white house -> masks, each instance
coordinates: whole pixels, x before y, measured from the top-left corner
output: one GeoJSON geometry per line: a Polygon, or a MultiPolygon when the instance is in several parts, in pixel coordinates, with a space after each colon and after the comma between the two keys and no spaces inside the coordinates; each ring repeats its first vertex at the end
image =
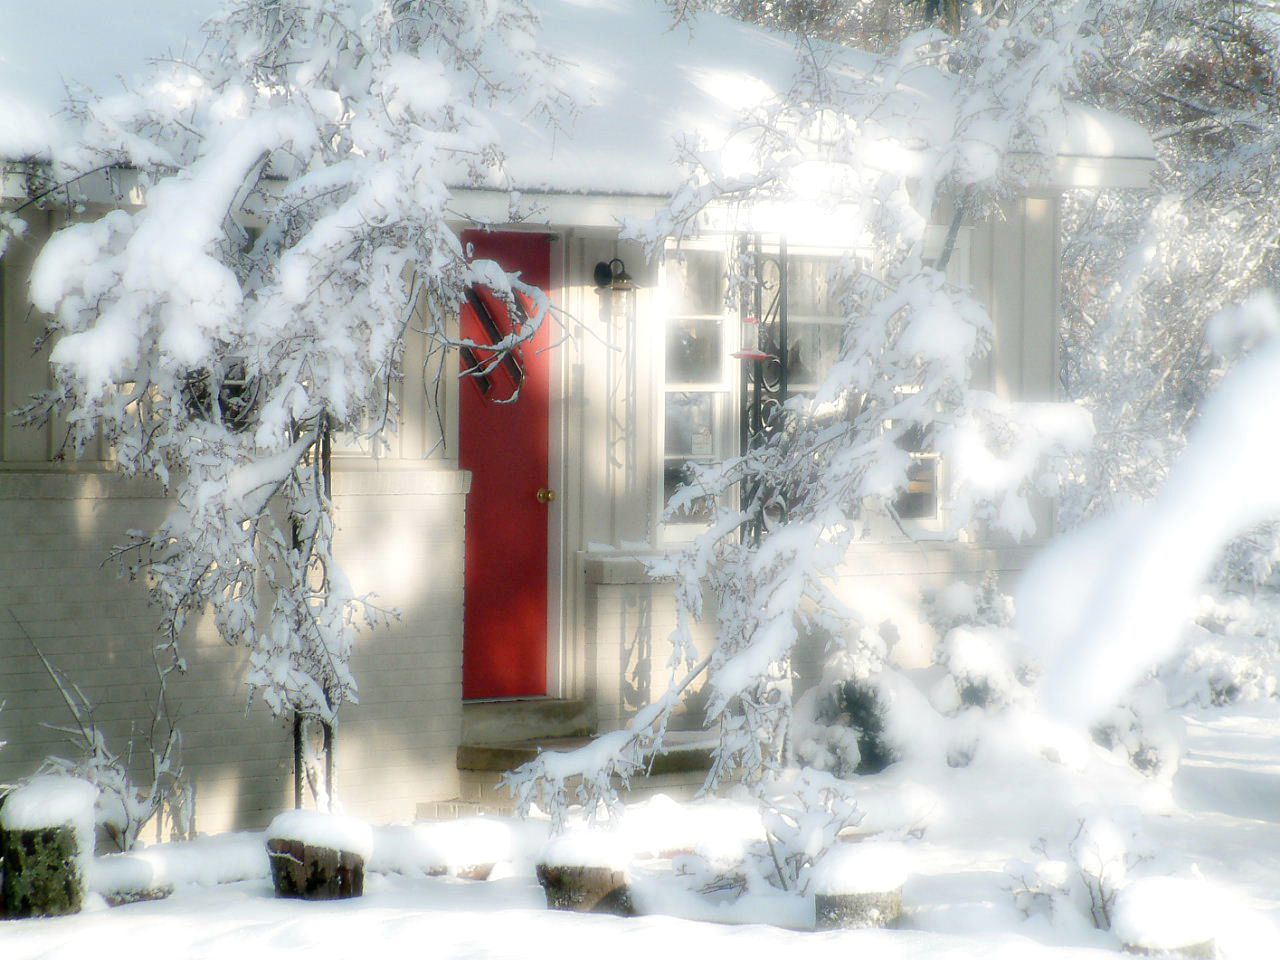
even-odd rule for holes
{"type": "MultiPolygon", "coordinates": [[[[706,234],[663,263],[647,262],[638,246],[619,240],[619,217],[652,215],[682,180],[673,141],[682,132],[723,139],[739,108],[786,82],[793,53],[789,40],[710,16],[693,31],[673,30],[659,2],[542,0],[545,43],[592,99],[569,134],[551,135],[513,118],[503,120],[512,178],[539,215],[506,227],[508,196],[498,191],[457,191],[459,213],[496,224],[494,231],[466,233],[478,250],[544,287],[582,330],[555,350],[527,350],[520,370],[498,369],[487,383],[445,375],[433,392],[425,343],[410,342],[401,399],[404,419],[388,453],[376,459],[354,446],[339,450],[334,476],[341,553],[353,582],[402,610],[399,623],[364,640],[354,660],[361,702],[345,709],[339,733],[340,791],[347,810],[379,821],[436,814],[439,802],[493,802],[496,773],[531,750],[517,742],[616,728],[663,683],[664,644],[674,617],[670,588],[648,579],[641,559],[689,536],[699,521],[664,523],[663,506],[686,461],[718,458],[737,450],[742,402],[739,315],[723,308],[724,259],[745,243],[763,259],[787,264],[791,390],[802,390],[830,359],[835,342],[826,267],[843,249],[821,218],[782,210],[706,234]],[[520,403],[495,406],[515,376],[524,383],[520,403]],[[635,288],[596,283],[602,264],[605,278],[625,268],[635,288]],[[498,515],[486,508],[499,493],[517,506],[498,515]]],[[[0,605],[0,783],[27,776],[63,739],[46,725],[69,720],[32,644],[82,687],[117,743],[149,719],[155,615],[140,584],[121,582],[104,560],[125,529],[153,527],[165,510],[163,491],[113,475],[108,449],[80,462],[55,461],[59,431],[21,429],[8,417],[0,427],[0,605]]],[[[1059,195],[1071,186],[1143,186],[1154,159],[1149,138],[1122,120],[1078,107],[1052,171],[994,221],[964,225],[949,271],[970,284],[995,318],[995,346],[984,377],[999,394],[1012,399],[1051,399],[1057,382],[1059,195]]],[[[172,686],[188,767],[198,786],[200,830],[260,825],[292,799],[290,736],[259,704],[246,709],[238,652],[223,645],[208,622],[189,631],[190,670],[172,686]]],[[[0,161],[0,209],[15,210],[30,197],[30,175],[55,129],[56,69],[99,82],[138,63],[139,44],[172,41],[198,17],[164,2],[129,41],[80,56],[74,45],[40,73],[45,51],[0,50],[0,133],[9,132],[9,161],[0,161]]],[[[29,230],[0,259],[0,394],[7,411],[48,383],[47,350],[33,353],[25,280],[40,243],[73,212],[52,202],[23,208],[29,230]]],[[[908,598],[927,582],[1019,569],[1035,543],[911,542],[889,533],[851,558],[851,569],[908,598]]],[[[939,522],[930,472],[923,470],[909,511],[923,530],[939,522]]],[[[660,782],[692,782],[677,760],[660,782]]],[[[475,323],[484,299],[465,309],[464,323],[475,323]]]]}

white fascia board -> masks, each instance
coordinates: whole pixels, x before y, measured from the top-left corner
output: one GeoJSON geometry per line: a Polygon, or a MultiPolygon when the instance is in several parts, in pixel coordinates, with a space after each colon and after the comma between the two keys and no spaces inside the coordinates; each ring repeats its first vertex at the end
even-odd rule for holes
{"type": "MultiPolygon", "coordinates": [[[[602,228],[617,231],[623,218],[649,219],[669,201],[666,196],[630,195],[615,195],[595,193],[549,193],[521,192],[520,208],[532,212],[522,223],[527,226],[569,226],[581,228],[602,228]]],[[[451,210],[461,219],[498,225],[509,225],[511,213],[510,195],[504,191],[462,188],[452,190],[451,210]]]]}
{"type": "Polygon", "coordinates": [[[1083,156],[1060,155],[1055,158],[1051,174],[1051,186],[1060,189],[1089,188],[1112,188],[1145,189],[1151,187],[1151,180],[1157,161],[1146,157],[1118,157],[1102,158],[1083,156]]]}
{"type": "MultiPolygon", "coordinates": [[[[137,171],[129,168],[112,167],[87,174],[52,190],[42,199],[50,206],[61,207],[88,206],[142,206],[145,202],[145,188],[137,171]]],[[[30,200],[33,192],[47,190],[56,183],[50,164],[43,161],[0,161],[0,201],[26,202],[30,200]]]]}

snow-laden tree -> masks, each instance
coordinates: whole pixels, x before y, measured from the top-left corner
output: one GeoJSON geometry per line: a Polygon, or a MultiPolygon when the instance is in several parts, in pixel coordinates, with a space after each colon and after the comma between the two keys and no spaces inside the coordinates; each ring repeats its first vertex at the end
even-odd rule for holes
{"type": "MultiPolygon", "coordinates": [[[[1280,284],[1280,66],[1280,9],[1273,3],[1226,0],[1122,0],[1103,5],[1096,56],[1082,75],[1082,95],[1141,121],[1153,134],[1159,156],[1152,192],[1080,192],[1071,197],[1064,237],[1064,380],[1067,391],[1092,409],[1098,429],[1097,439],[1064,503],[1066,522],[1154,496],[1181,450],[1203,400],[1226,367],[1206,345],[1205,331],[1212,318],[1256,289],[1280,284]]],[[[1268,577],[1277,552],[1276,529],[1263,527],[1233,544],[1218,576],[1239,587],[1268,577]]]]}
{"type": "Polygon", "coordinates": [[[172,493],[173,510],[156,530],[130,531],[120,554],[149,587],[163,614],[163,634],[177,664],[187,622],[209,609],[224,640],[248,649],[247,685],[276,713],[319,720],[329,734],[343,704],[357,697],[349,662],[357,631],[381,623],[390,613],[352,590],[333,555],[334,526],[326,464],[331,435],[340,430],[377,442],[397,421],[394,393],[407,336],[425,336],[445,345],[468,284],[484,283],[502,297],[527,296],[529,321],[495,348],[478,352],[486,368],[533,336],[548,313],[545,297],[489,261],[471,261],[450,224],[450,186],[506,186],[501,149],[487,111],[496,103],[552,119],[566,104],[536,43],[537,17],[523,0],[232,0],[205,24],[200,47],[155,62],[148,74],[121,94],[83,97],[74,105],[80,133],[73,151],[60,158],[60,177],[104,170],[146,195],[143,207],[120,207],[57,232],[41,253],[31,277],[31,301],[48,314],[54,387],[27,407],[29,420],[66,422],[65,454],[75,455],[100,433],[122,474],[159,479],[172,493]]]}
{"type": "Polygon", "coordinates": [[[805,199],[829,211],[842,209],[850,254],[836,278],[844,324],[839,355],[813,397],[795,396],[746,453],[700,471],[669,506],[673,512],[709,500],[715,507],[713,526],[686,548],[653,565],[651,573],[675,582],[678,622],[673,638],[670,688],[629,723],[576,754],[542,755],[508,780],[521,804],[541,801],[560,817],[575,799],[592,815],[617,801],[617,789],[661,750],[671,712],[696,684],[707,693],[707,719],[720,733],[706,789],[738,779],[767,790],[797,758],[792,733],[791,661],[798,644],[829,638],[831,675],[895,687],[875,625],[836,589],[842,561],[877,518],[895,520],[894,501],[906,489],[915,451],[938,452],[949,464],[949,512],[955,526],[1027,536],[1034,528],[1028,498],[1052,486],[1051,460],[1088,439],[1088,423],[1072,408],[1011,404],[970,385],[974,364],[990,346],[991,322],[984,308],[947,277],[946,269],[962,222],[984,216],[1056,149],[1066,119],[1063,98],[1087,45],[1086,28],[1093,11],[1087,4],[1048,0],[998,6],[997,12],[973,13],[954,34],[937,28],[914,33],[887,55],[863,54],[802,35],[794,85],[785,95],[744,117],[731,144],[750,144],[753,160],[745,164],[740,148],[716,152],[686,144],[691,176],[656,222],[630,226],[657,253],[668,239],[689,236],[708,207],[805,199]],[[716,623],[710,649],[699,649],[692,624],[713,611],[716,623]],[[929,226],[948,224],[940,253],[928,248],[929,226]]]}

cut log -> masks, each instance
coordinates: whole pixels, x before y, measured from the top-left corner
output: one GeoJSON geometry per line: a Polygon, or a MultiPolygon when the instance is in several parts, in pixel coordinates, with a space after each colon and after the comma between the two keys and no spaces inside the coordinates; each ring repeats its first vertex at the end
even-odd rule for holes
{"type": "Polygon", "coordinates": [[[1169,958],[1169,960],[1213,960],[1217,956],[1215,942],[1209,939],[1208,941],[1175,948],[1162,947],[1158,948],[1141,946],[1127,943],[1123,945],[1124,951],[1129,954],[1152,957],[1169,958]]]}
{"type": "Polygon", "coordinates": [[[80,912],[85,896],[85,883],[76,828],[69,824],[35,829],[0,830],[0,858],[4,862],[0,884],[0,915],[10,918],[58,916],[80,912]]]}
{"type": "Polygon", "coordinates": [[[487,880],[497,864],[490,862],[462,866],[458,866],[454,872],[458,878],[475,881],[483,881],[487,880]]]}
{"type": "Polygon", "coordinates": [[[135,903],[153,901],[165,899],[173,894],[175,888],[171,885],[160,885],[160,886],[132,889],[121,889],[102,892],[102,896],[108,905],[112,907],[124,906],[135,903]]]}
{"type": "Polygon", "coordinates": [[[1121,942],[1126,953],[1141,956],[1174,958],[1178,960],[1211,960],[1216,954],[1214,938],[1219,920],[1212,907],[1213,899],[1200,877],[1148,876],[1131,880],[1118,894],[1111,914],[1111,931],[1121,942]]]}
{"type": "Polygon", "coordinates": [[[635,915],[625,871],[599,866],[584,867],[539,863],[536,869],[537,877],[544,890],[548,907],[554,910],[631,916],[635,915]]]}
{"type": "Polygon", "coordinates": [[[900,888],[886,892],[870,893],[836,894],[827,893],[815,895],[815,925],[818,930],[851,929],[895,926],[901,917],[902,909],[902,892],[900,888]]]}
{"type": "Polygon", "coordinates": [[[821,930],[895,926],[902,915],[902,891],[907,879],[907,857],[901,845],[868,839],[839,843],[825,853],[815,864],[809,879],[815,898],[815,928],[821,930]]]}
{"type": "Polygon", "coordinates": [[[276,896],[309,900],[332,900],[359,897],[363,894],[364,858],[355,853],[307,844],[297,840],[273,838],[266,842],[276,896]]]}

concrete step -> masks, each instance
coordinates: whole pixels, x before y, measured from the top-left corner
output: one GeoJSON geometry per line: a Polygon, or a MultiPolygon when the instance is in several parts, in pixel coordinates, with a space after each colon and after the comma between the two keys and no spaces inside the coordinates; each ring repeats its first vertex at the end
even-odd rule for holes
{"type": "MultiPolygon", "coordinates": [[[[463,743],[457,750],[457,768],[462,771],[505,773],[535,758],[541,751],[566,752],[591,743],[591,737],[555,737],[488,743],[463,743]]],[[[654,758],[650,772],[652,776],[706,772],[711,767],[713,742],[712,737],[702,731],[688,732],[669,732],[667,740],[667,752],[654,758]]]]}
{"type": "Polygon", "coordinates": [[[525,739],[588,737],[596,731],[595,708],[585,700],[536,698],[532,699],[467,702],[463,704],[462,743],[470,745],[490,744],[509,742],[516,738],[525,739]]]}

